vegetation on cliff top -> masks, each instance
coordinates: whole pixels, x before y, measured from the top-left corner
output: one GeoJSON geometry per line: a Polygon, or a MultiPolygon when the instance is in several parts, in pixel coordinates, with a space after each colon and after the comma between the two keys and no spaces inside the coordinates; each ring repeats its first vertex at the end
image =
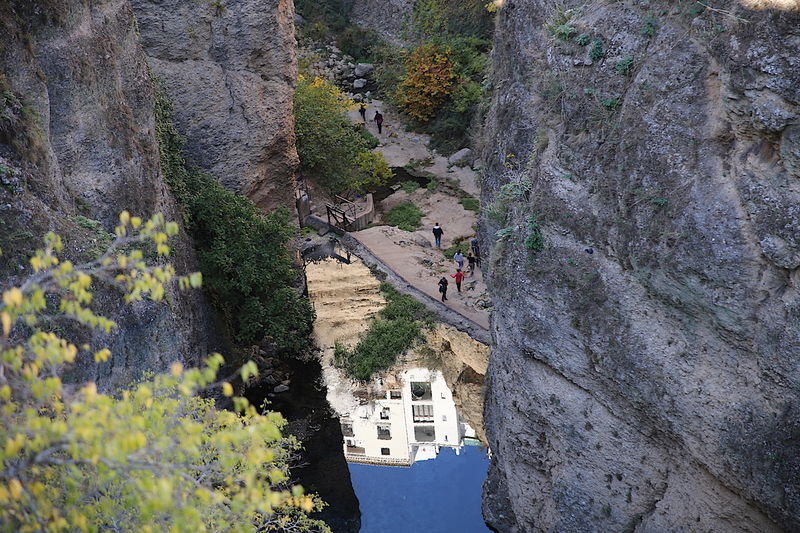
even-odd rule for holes
{"type": "Polygon", "coordinates": [[[282,208],[265,215],[250,200],[225,189],[212,177],[188,168],[183,157],[184,141],[173,127],[169,102],[161,90],[156,101],[157,136],[160,149],[162,171],[181,207],[186,225],[194,241],[207,292],[215,308],[222,316],[234,340],[244,346],[267,341],[275,352],[296,353],[308,348],[314,314],[310,304],[294,287],[297,276],[287,243],[297,231],[289,222],[288,212],[282,208]]]}
{"type": "Polygon", "coordinates": [[[385,282],[380,285],[381,294],[387,299],[387,305],[383,308],[352,350],[340,343],[336,342],[334,354],[335,364],[345,369],[350,376],[359,380],[367,380],[375,373],[389,368],[397,358],[423,339],[422,327],[431,327],[433,323],[432,314],[424,305],[410,296],[401,294],[391,285],[385,282]]]}
{"type": "MultiPolygon", "coordinates": [[[[202,368],[185,370],[179,363],[172,363],[171,373],[154,377],[112,396],[99,393],[93,382],[67,395],[58,376],[65,365],[92,358],[100,364],[115,356],[108,349],[74,344],[59,335],[62,325],[70,323],[110,333],[117,324],[91,311],[92,289],[97,284],[116,286],[126,301],[163,300],[168,285],[177,281],[181,288],[199,287],[202,279],[199,273],[177,278],[174,268],[164,260],[170,253],[168,238],[178,233],[178,226],[157,215],[147,222],[123,212],[112,243],[99,259],[77,266],[58,257],[64,245],[52,232],[45,237],[45,246],[30,259],[31,276],[19,286],[4,291],[0,307],[0,444],[0,529],[4,531],[196,531],[200,530],[259,531],[330,531],[322,522],[309,519],[305,513],[320,509],[322,503],[289,484],[289,460],[299,444],[292,438],[281,437],[284,420],[276,413],[259,414],[243,397],[231,398],[236,411],[215,410],[213,401],[196,396],[204,392],[233,397],[233,385],[215,379],[223,360],[218,354],[209,357],[202,368]],[[156,249],[150,262],[142,247],[156,249]]],[[[239,371],[244,382],[257,373],[254,363],[248,363],[239,371]]]]}

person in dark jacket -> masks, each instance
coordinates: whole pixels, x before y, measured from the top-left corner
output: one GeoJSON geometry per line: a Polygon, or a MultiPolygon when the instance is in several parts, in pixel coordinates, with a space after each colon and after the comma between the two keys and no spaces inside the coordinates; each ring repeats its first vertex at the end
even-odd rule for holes
{"type": "Polygon", "coordinates": [[[474,272],[476,267],[476,259],[471,250],[468,254],[467,258],[470,274],[472,276],[474,276],[474,272]]]}
{"type": "Polygon", "coordinates": [[[455,282],[457,287],[457,290],[460,295],[461,291],[461,284],[464,278],[464,273],[463,275],[461,268],[457,269],[457,270],[456,274],[451,275],[451,277],[455,278],[455,282]]]}
{"type": "Polygon", "coordinates": [[[359,108],[359,112],[363,121],[366,123],[366,114],[367,108],[365,104],[361,103],[359,108]]]}
{"type": "Polygon", "coordinates": [[[471,250],[475,257],[476,266],[480,267],[481,256],[480,253],[480,248],[477,237],[471,240],[471,250]]]}
{"type": "Polygon", "coordinates": [[[438,221],[434,226],[432,231],[434,235],[435,239],[435,244],[437,248],[441,248],[441,240],[443,232],[443,229],[439,226],[438,221]]]}
{"type": "Polygon", "coordinates": [[[380,134],[382,133],[382,125],[384,120],[383,116],[377,109],[374,117],[374,121],[375,121],[377,125],[379,135],[380,134]]]}
{"type": "Polygon", "coordinates": [[[447,300],[447,296],[446,295],[448,286],[448,282],[445,277],[442,277],[439,281],[438,286],[439,284],[439,291],[442,295],[441,300],[443,302],[447,300]]]}

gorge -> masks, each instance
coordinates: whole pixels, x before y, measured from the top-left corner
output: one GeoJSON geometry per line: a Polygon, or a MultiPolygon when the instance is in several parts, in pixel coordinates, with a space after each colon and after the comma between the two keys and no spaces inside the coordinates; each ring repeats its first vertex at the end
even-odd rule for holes
{"type": "MultiPolygon", "coordinates": [[[[446,385],[457,421],[457,450],[465,438],[492,451],[476,531],[521,532],[788,532],[800,530],[800,5],[795,0],[494,0],[289,1],[284,0],[0,0],[0,286],[7,311],[13,290],[35,274],[29,260],[48,230],[62,235],[65,258],[78,264],[97,260],[114,239],[120,211],[148,218],[158,212],[178,224],[169,259],[180,275],[203,269],[205,290],[186,291],[166,284],[164,302],[145,300],[123,304],[111,284],[94,283],[92,309],[118,323],[115,331],[94,333],[59,324],[58,333],[110,348],[105,362],[81,348],[74,362],[59,369],[69,400],[86,381],[112,396],[153,374],[197,367],[214,351],[227,355],[226,376],[252,358],[261,376],[229,381],[258,408],[279,410],[290,421],[284,429],[307,446],[291,475],[331,504],[318,515],[338,532],[394,527],[360,515],[346,460],[348,417],[367,406],[376,417],[392,398],[379,396],[422,379],[415,368],[436,369],[425,379],[446,385]],[[308,166],[308,130],[297,129],[296,90],[316,98],[369,103],[363,126],[354,106],[345,122],[358,125],[335,142],[368,151],[352,181],[387,164],[414,178],[383,182],[379,198],[353,186],[339,199],[308,166]],[[336,354],[352,357],[386,305],[384,281],[418,302],[414,347],[364,381],[348,377],[336,354]],[[241,249],[266,249],[255,270],[236,263],[236,241],[220,252],[211,239],[233,239],[224,218],[250,229],[245,197],[264,213],[286,208],[241,249]],[[448,306],[438,300],[436,281],[453,273],[453,253],[470,253],[473,235],[481,247],[480,269],[457,290],[451,279],[448,306]],[[326,205],[353,217],[373,205],[361,228],[328,227],[326,205]],[[341,248],[304,261],[301,252],[311,241],[341,248]],[[432,97],[441,82],[445,89],[428,117],[412,106],[432,97]],[[445,245],[437,250],[429,227],[443,221],[445,245]],[[433,75],[414,79],[415,57],[433,75]],[[387,116],[381,134],[372,120],[376,110],[387,116]],[[397,206],[410,209],[399,224],[390,217],[397,206]],[[245,294],[235,306],[223,300],[238,291],[245,294]],[[348,256],[348,264],[331,263],[328,255],[348,256]],[[337,401],[337,384],[353,395],[337,401]],[[268,280],[261,290],[241,286],[268,280]],[[276,316],[291,322],[275,329],[276,316]]],[[[13,495],[19,456],[3,457],[2,489],[13,495]]],[[[424,457],[424,438],[411,429],[405,446],[424,457]]],[[[2,336],[3,344],[28,333],[22,318],[2,336]]],[[[234,405],[217,389],[203,392],[223,410],[234,405]]],[[[17,437],[3,428],[0,437],[13,450],[17,437]]],[[[320,110],[312,129],[331,128],[320,110]]],[[[336,153],[315,154],[333,167],[336,153]]],[[[0,385],[13,370],[5,360],[0,385]]]]}

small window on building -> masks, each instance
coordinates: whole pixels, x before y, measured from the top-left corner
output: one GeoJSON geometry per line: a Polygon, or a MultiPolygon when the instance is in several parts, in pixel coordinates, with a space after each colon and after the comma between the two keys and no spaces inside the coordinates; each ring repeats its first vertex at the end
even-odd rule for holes
{"type": "Polygon", "coordinates": [[[446,399],[446,394],[445,392],[441,392],[441,397],[442,399],[446,399]]]}
{"type": "Polygon", "coordinates": [[[443,415],[442,417],[442,421],[446,422],[447,420],[447,419],[446,415],[443,415]]]}
{"type": "Polygon", "coordinates": [[[379,440],[390,440],[391,438],[390,426],[377,426],[377,436],[379,440]]]}
{"type": "Polygon", "coordinates": [[[342,434],[345,436],[353,437],[354,436],[353,427],[352,423],[344,423],[344,421],[341,425],[342,430],[342,434]]]}
{"type": "Polygon", "coordinates": [[[402,395],[401,391],[397,390],[391,390],[390,393],[390,399],[401,399],[402,397],[402,395]]]}
{"type": "Polygon", "coordinates": [[[390,449],[388,448],[381,448],[381,455],[387,456],[390,455],[390,449]]]}
{"type": "Polygon", "coordinates": [[[383,407],[380,414],[380,419],[384,420],[388,420],[389,418],[390,408],[388,407],[383,407]]]}
{"type": "Polygon", "coordinates": [[[413,422],[418,423],[430,422],[434,422],[433,406],[428,404],[423,404],[421,405],[413,405],[412,408],[413,422]]]}
{"type": "Polygon", "coordinates": [[[411,382],[410,387],[412,397],[412,401],[430,400],[432,399],[431,384],[430,382],[411,382]]]}

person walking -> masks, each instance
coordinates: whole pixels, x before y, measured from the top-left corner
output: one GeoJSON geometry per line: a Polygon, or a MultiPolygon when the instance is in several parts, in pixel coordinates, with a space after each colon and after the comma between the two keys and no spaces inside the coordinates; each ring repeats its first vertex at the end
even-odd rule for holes
{"type": "Polygon", "coordinates": [[[366,114],[367,108],[365,104],[361,103],[359,108],[359,112],[361,116],[363,122],[366,123],[366,114]]]}
{"type": "Polygon", "coordinates": [[[454,255],[453,258],[457,265],[459,270],[463,270],[465,258],[459,249],[454,255]]]}
{"type": "Polygon", "coordinates": [[[451,277],[455,278],[455,282],[457,287],[457,290],[460,295],[461,291],[461,284],[464,278],[464,274],[462,273],[462,269],[459,268],[455,274],[451,275],[451,277]]]}
{"type": "Polygon", "coordinates": [[[447,294],[448,282],[446,278],[442,277],[439,281],[438,286],[439,284],[439,291],[441,294],[441,301],[443,302],[447,300],[447,294]]]}
{"type": "Polygon", "coordinates": [[[443,230],[439,225],[437,221],[434,226],[432,231],[434,235],[435,239],[435,244],[437,248],[441,248],[441,240],[443,232],[443,230]]]}
{"type": "Polygon", "coordinates": [[[470,243],[471,245],[471,250],[475,257],[476,266],[480,267],[481,256],[480,255],[480,248],[477,237],[472,239],[470,243]]]}
{"type": "Polygon", "coordinates": [[[381,134],[382,132],[382,125],[384,120],[383,116],[378,109],[377,109],[374,117],[374,121],[375,121],[377,125],[378,133],[381,134]]]}
{"type": "Polygon", "coordinates": [[[468,254],[467,259],[469,267],[470,275],[470,276],[474,276],[474,273],[476,265],[476,259],[471,250],[468,254]]]}

